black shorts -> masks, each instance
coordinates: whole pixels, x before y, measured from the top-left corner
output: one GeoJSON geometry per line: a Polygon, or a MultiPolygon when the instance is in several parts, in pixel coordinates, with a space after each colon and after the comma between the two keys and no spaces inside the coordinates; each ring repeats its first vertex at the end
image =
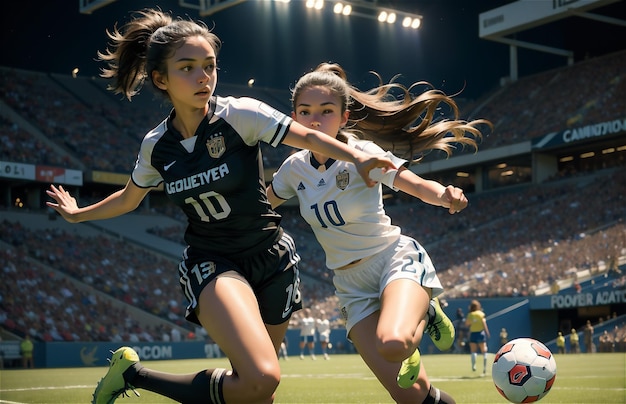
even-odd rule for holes
{"type": "Polygon", "coordinates": [[[275,325],[288,321],[292,313],[302,308],[301,294],[299,288],[300,281],[298,267],[300,258],[296,252],[294,241],[289,235],[283,232],[280,239],[269,248],[254,255],[228,259],[220,256],[203,253],[188,247],[179,266],[180,283],[184,294],[189,302],[186,312],[186,319],[191,322],[200,324],[195,312],[200,294],[204,287],[214,280],[217,276],[225,272],[234,271],[241,275],[251,286],[257,298],[262,319],[266,324],[275,325]]]}

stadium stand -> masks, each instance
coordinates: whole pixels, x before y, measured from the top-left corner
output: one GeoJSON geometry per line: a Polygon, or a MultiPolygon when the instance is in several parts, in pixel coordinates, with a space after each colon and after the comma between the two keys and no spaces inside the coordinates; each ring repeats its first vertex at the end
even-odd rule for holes
{"type": "Polygon", "coordinates": [[[108,341],[121,340],[152,341],[162,339],[163,330],[176,326],[172,323],[158,320],[147,314],[115,299],[109,298],[89,285],[88,282],[80,282],[75,278],[69,277],[28,257],[23,248],[9,247],[3,249],[0,259],[0,264],[3,269],[3,285],[0,289],[3,297],[1,316],[6,330],[16,335],[23,336],[27,334],[39,341],[108,341]],[[24,291],[32,291],[32,293],[11,293],[12,287],[24,291]]]}
{"type": "Polygon", "coordinates": [[[623,67],[626,63],[626,51],[620,51],[615,53],[587,60],[566,68],[556,69],[525,77],[509,84],[500,91],[489,95],[486,102],[481,103],[471,111],[466,111],[470,118],[477,117],[488,117],[496,126],[493,136],[486,137],[480,147],[486,149],[521,142],[544,134],[577,126],[592,124],[623,117],[623,95],[626,88],[626,72],[623,67]]]}

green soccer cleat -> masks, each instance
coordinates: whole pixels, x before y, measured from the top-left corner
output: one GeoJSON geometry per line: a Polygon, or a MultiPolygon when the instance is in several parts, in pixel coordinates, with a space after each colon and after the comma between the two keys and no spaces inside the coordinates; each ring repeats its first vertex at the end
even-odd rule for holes
{"type": "Polygon", "coordinates": [[[93,395],[92,404],[112,404],[121,395],[129,396],[125,390],[130,389],[138,396],[141,395],[128,383],[124,380],[123,373],[134,364],[139,362],[139,357],[135,350],[129,347],[122,347],[113,352],[111,351],[112,355],[108,372],[98,383],[93,395]]]}
{"type": "Polygon", "coordinates": [[[449,350],[453,345],[455,337],[455,330],[451,321],[442,309],[439,303],[439,299],[437,297],[430,300],[430,306],[428,312],[428,322],[426,326],[426,330],[436,347],[441,351],[449,350]]]}
{"type": "Polygon", "coordinates": [[[417,348],[412,355],[403,361],[399,372],[397,378],[397,382],[400,387],[406,389],[410,388],[417,380],[419,374],[421,363],[421,358],[420,353],[417,348]]]}

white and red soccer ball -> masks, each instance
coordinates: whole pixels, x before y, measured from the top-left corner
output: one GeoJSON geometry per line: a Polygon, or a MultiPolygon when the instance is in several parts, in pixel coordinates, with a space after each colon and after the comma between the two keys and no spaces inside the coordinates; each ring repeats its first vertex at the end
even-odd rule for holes
{"type": "Polygon", "coordinates": [[[555,380],[557,367],[554,357],[551,352],[543,343],[531,338],[519,338],[510,341],[501,347],[495,356],[492,368],[492,378],[498,392],[505,398],[513,403],[530,403],[538,401],[549,392],[555,380]]]}

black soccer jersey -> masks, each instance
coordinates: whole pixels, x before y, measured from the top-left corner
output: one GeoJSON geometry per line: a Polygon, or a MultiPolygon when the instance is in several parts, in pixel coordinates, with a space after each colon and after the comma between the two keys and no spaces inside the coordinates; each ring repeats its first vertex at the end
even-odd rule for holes
{"type": "Polygon", "coordinates": [[[141,188],[158,186],[163,181],[166,194],[174,203],[182,208],[188,219],[185,240],[192,248],[224,256],[242,256],[267,247],[275,241],[279,233],[280,216],[272,210],[267,199],[259,141],[263,141],[275,147],[282,141],[292,122],[291,118],[261,102],[252,98],[215,97],[210,101],[215,116],[205,118],[192,138],[186,139],[171,125],[175,112],[144,137],[131,180],[141,188]]]}

